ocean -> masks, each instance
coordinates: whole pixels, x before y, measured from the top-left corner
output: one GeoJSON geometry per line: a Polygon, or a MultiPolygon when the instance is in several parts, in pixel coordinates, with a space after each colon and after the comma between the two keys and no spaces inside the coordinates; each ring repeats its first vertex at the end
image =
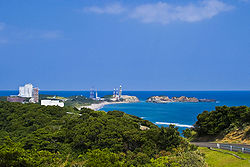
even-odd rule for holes
{"type": "MultiPolygon", "coordinates": [[[[150,121],[160,126],[167,126],[171,123],[175,124],[181,131],[185,128],[190,127],[196,122],[196,118],[198,114],[206,110],[209,111],[215,110],[215,106],[221,106],[225,105],[230,106],[238,106],[245,105],[250,107],[250,91],[124,91],[123,94],[136,96],[140,99],[140,103],[118,104],[107,105],[100,110],[108,111],[115,110],[119,110],[129,114],[135,115],[142,118],[150,121]],[[155,96],[156,95],[165,95],[171,97],[176,96],[180,96],[195,97],[201,99],[205,98],[208,99],[216,99],[217,102],[211,102],[189,103],[168,103],[164,104],[146,103],[146,99],[151,96],[155,96]]],[[[66,97],[76,95],[80,95],[89,96],[89,91],[42,91],[38,92],[41,94],[56,95],[66,97]]],[[[0,96],[17,95],[19,91],[0,91],[0,96]]],[[[105,95],[111,95],[113,91],[99,91],[98,94],[101,97],[105,95]]]]}

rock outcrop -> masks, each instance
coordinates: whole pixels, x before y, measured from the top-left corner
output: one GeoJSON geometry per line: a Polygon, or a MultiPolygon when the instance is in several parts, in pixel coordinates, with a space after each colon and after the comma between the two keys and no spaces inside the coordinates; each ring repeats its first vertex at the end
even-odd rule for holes
{"type": "Polygon", "coordinates": [[[130,103],[139,102],[139,99],[135,96],[122,95],[121,100],[121,101],[130,103]]]}
{"type": "Polygon", "coordinates": [[[165,103],[172,102],[170,98],[167,96],[151,96],[153,97],[149,97],[146,101],[146,102],[157,103],[165,103]]]}
{"type": "Polygon", "coordinates": [[[149,130],[150,128],[149,127],[140,125],[140,130],[149,130]]]}
{"type": "Polygon", "coordinates": [[[156,103],[162,103],[177,102],[199,102],[199,99],[198,99],[194,97],[185,97],[187,96],[175,97],[170,98],[167,96],[153,96],[149,98],[145,101],[147,102],[156,103]]]}
{"type": "Polygon", "coordinates": [[[199,99],[199,102],[216,102],[216,100],[214,99],[199,99]]]}
{"type": "Polygon", "coordinates": [[[199,99],[198,99],[194,97],[190,97],[182,96],[180,97],[172,97],[172,100],[175,102],[199,102],[199,99]]]}

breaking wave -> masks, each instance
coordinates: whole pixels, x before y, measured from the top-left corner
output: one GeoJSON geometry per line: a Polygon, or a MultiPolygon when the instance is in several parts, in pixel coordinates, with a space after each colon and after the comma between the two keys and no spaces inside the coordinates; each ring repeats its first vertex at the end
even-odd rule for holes
{"type": "Polygon", "coordinates": [[[174,125],[178,127],[185,127],[189,128],[194,127],[192,125],[188,125],[176,123],[160,122],[156,122],[155,124],[162,125],[174,125]]]}

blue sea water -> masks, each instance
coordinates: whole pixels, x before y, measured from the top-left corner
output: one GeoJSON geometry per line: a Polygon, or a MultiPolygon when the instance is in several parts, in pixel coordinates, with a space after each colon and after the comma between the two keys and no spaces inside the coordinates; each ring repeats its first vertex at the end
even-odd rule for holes
{"type": "MultiPolygon", "coordinates": [[[[167,123],[174,123],[178,125],[181,130],[187,126],[192,125],[196,122],[196,118],[198,114],[206,110],[209,111],[214,110],[216,106],[221,106],[225,105],[230,106],[236,106],[245,105],[250,107],[250,91],[125,91],[122,93],[129,95],[137,96],[141,102],[137,103],[121,104],[115,104],[103,106],[105,107],[100,110],[108,111],[115,110],[125,111],[123,112],[141,117],[154,123],[160,122],[164,124],[156,124],[162,126],[168,126],[167,123]],[[195,97],[200,99],[204,98],[209,99],[216,99],[217,102],[191,103],[170,103],[162,104],[146,103],[145,101],[148,97],[157,95],[165,95],[171,97],[176,96],[180,96],[195,97]]],[[[66,97],[76,95],[80,95],[89,96],[89,91],[40,91],[40,94],[57,95],[66,97]]],[[[0,91],[0,96],[16,95],[19,91],[0,91]]],[[[98,91],[100,97],[112,94],[112,91],[98,91]]]]}
{"type": "Polygon", "coordinates": [[[205,110],[210,111],[214,110],[216,106],[221,106],[225,105],[230,106],[238,106],[243,105],[250,106],[250,91],[176,91],[152,92],[126,92],[131,95],[135,95],[140,98],[142,102],[138,103],[124,104],[118,104],[108,105],[103,108],[104,111],[115,110],[120,110],[125,112],[129,114],[135,115],[141,117],[154,123],[160,122],[164,124],[156,124],[162,126],[168,126],[169,123],[174,123],[178,125],[180,130],[182,130],[189,126],[195,124],[197,115],[205,110]],[[165,95],[171,97],[175,96],[179,96],[196,97],[200,99],[204,98],[209,99],[215,99],[218,101],[216,102],[192,103],[168,103],[164,104],[146,103],[145,100],[149,97],[156,95],[165,95]]]}

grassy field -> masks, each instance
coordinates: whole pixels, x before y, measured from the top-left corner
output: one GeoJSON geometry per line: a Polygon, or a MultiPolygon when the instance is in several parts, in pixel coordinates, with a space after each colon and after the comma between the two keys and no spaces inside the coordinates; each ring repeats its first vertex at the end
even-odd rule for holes
{"type": "MultiPolygon", "coordinates": [[[[250,154],[246,154],[234,152],[230,152],[242,157],[240,158],[244,158],[247,160],[242,160],[235,157],[231,155],[215,151],[209,150],[208,148],[200,147],[199,150],[203,153],[205,154],[205,159],[209,167],[250,167],[250,154]]],[[[221,151],[225,152],[229,152],[231,151],[222,150],[221,151]]]]}

